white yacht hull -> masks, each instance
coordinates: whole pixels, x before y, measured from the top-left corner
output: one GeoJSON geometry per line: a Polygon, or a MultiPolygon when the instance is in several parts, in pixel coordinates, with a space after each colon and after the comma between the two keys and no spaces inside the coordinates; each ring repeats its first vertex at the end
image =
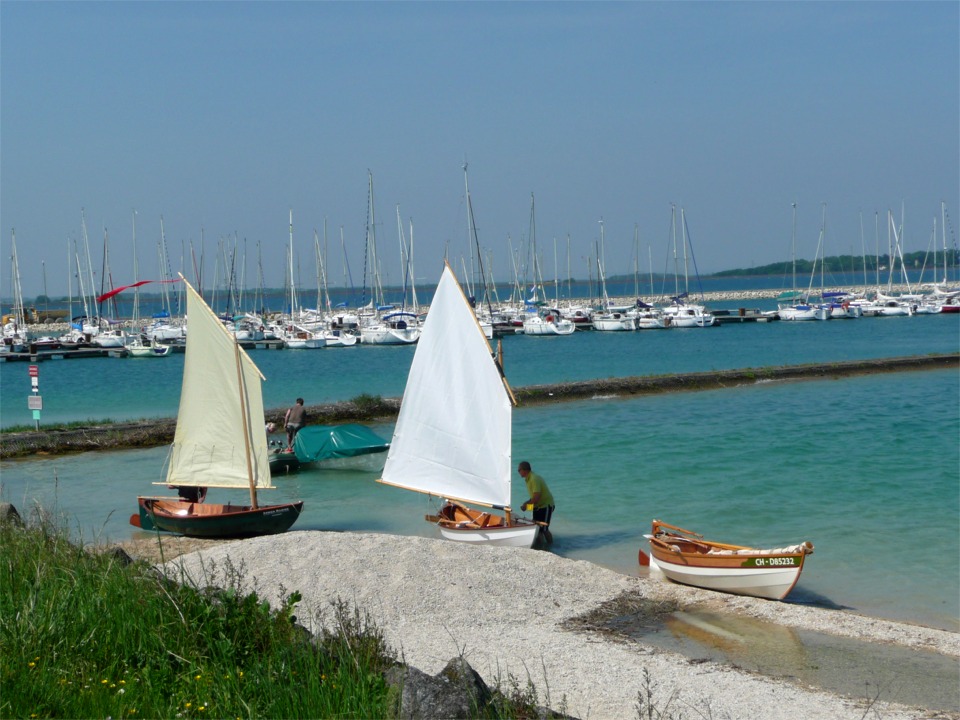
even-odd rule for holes
{"type": "Polygon", "coordinates": [[[361,344],[384,345],[399,345],[416,343],[420,335],[420,329],[415,327],[402,329],[372,327],[374,328],[361,328],[361,344]]]}
{"type": "Polygon", "coordinates": [[[636,329],[634,319],[626,316],[612,317],[594,316],[592,320],[593,328],[599,331],[632,331],[636,329]]]}
{"type": "Polygon", "coordinates": [[[523,331],[525,335],[543,336],[568,335],[573,334],[577,328],[570,320],[548,321],[538,318],[525,320],[523,326],[523,331]]]}

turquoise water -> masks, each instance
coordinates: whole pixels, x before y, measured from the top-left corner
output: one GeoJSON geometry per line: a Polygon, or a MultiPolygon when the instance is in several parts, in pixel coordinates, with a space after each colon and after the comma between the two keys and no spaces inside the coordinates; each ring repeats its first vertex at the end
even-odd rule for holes
{"type": "MultiPolygon", "coordinates": [[[[611,377],[619,377],[955,352],[960,348],[960,314],[819,322],[738,324],[712,328],[624,333],[578,333],[568,337],[508,337],[503,340],[504,366],[511,385],[516,386],[611,377]]],[[[144,417],[174,417],[177,411],[184,355],[174,354],[161,359],[104,358],[40,362],[39,388],[43,401],[40,424],[92,419],[134,419],[144,417]]],[[[256,350],[251,354],[268,381],[263,386],[265,408],[286,408],[300,395],[308,405],[353,398],[361,394],[401,397],[414,347],[359,346],[313,351],[256,350]]],[[[27,362],[0,363],[0,427],[34,423],[26,402],[31,388],[27,362]]]]}
{"type": "MultiPolygon", "coordinates": [[[[610,397],[515,411],[513,458],[527,459],[545,476],[557,498],[554,553],[637,574],[637,551],[653,517],[690,528],[715,539],[750,545],[780,545],[808,540],[817,546],[790,601],[851,608],[864,613],[960,630],[960,375],[954,371],[922,371],[805,382],[768,382],[723,390],[625,399],[610,397]]],[[[508,376],[515,386],[579,379],[950,352],[960,346],[960,317],[937,316],[726,326],[718,329],[629,333],[580,333],[568,338],[508,338],[503,341],[508,376]]],[[[23,510],[36,502],[61,509],[83,538],[123,539],[139,532],[126,523],[138,495],[157,491],[150,483],[161,480],[166,448],[0,462],[0,495],[23,510]]],[[[108,359],[41,363],[40,382],[47,418],[173,416],[176,411],[183,357],[143,361],[108,359]]],[[[256,351],[252,355],[266,375],[265,406],[284,407],[300,394],[310,403],[349,398],[364,393],[400,396],[413,348],[363,347],[310,352],[256,351]]],[[[296,528],[432,535],[422,516],[434,506],[419,495],[376,484],[372,474],[307,471],[280,479],[268,502],[300,497],[308,502],[296,528]]],[[[25,364],[0,365],[3,424],[17,422],[19,400],[30,391],[25,364]]],[[[392,427],[375,428],[388,438],[392,427]]],[[[524,491],[517,477],[515,497],[524,491]]]]}

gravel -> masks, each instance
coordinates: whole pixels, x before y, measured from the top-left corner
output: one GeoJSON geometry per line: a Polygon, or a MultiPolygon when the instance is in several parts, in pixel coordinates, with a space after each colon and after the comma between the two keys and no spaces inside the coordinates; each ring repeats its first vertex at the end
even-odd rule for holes
{"type": "MultiPolygon", "coordinates": [[[[514,678],[524,687],[529,679],[535,686],[542,703],[582,718],[637,718],[637,693],[645,689],[644,670],[652,682],[654,707],[690,718],[752,718],[779,719],[880,717],[890,719],[951,716],[856,698],[845,698],[712,662],[700,662],[606,633],[571,629],[570,620],[626,596],[703,607],[770,620],[784,625],[934,651],[960,659],[960,644],[956,633],[861,616],[846,612],[726,595],[677,586],[659,579],[627,576],[588,563],[537,551],[475,546],[441,540],[390,535],[302,531],[232,542],[169,540],[165,554],[169,573],[185,572],[199,584],[216,584],[227,566],[240,567],[247,586],[275,604],[283,593],[301,592],[297,619],[311,630],[337,599],[362,609],[384,632],[388,642],[408,664],[434,675],[452,658],[462,654],[490,685],[514,678]]],[[[156,559],[156,541],[140,541],[140,545],[123,545],[132,555],[156,559]]]]}

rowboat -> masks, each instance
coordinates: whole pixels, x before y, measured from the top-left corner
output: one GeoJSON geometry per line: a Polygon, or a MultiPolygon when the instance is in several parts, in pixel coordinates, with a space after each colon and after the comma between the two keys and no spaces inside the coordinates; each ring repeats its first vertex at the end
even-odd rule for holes
{"type": "Polygon", "coordinates": [[[650,556],[640,551],[640,563],[660,572],[670,580],[682,584],[729,593],[779,600],[784,599],[793,589],[799,578],[807,555],[812,554],[814,547],[810,542],[774,549],[760,549],[705,540],[701,535],[658,520],[653,520],[651,533],[643,536],[649,540],[650,556]]]}

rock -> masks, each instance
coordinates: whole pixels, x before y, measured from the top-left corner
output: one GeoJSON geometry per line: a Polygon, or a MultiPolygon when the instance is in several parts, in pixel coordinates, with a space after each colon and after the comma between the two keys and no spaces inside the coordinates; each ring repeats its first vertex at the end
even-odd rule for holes
{"type": "Polygon", "coordinates": [[[399,691],[398,717],[413,720],[471,718],[483,715],[480,711],[490,701],[492,694],[478,673],[462,658],[453,658],[437,676],[430,676],[414,667],[402,666],[390,669],[386,674],[387,683],[399,691]]]}
{"type": "Polygon", "coordinates": [[[5,502],[0,502],[0,522],[7,523],[11,523],[21,527],[23,526],[23,521],[15,507],[11,503],[5,502]]]}
{"type": "Polygon", "coordinates": [[[575,719],[547,708],[526,703],[526,699],[506,698],[499,692],[493,693],[481,677],[463,657],[455,657],[435,676],[431,676],[414,667],[403,665],[392,668],[385,673],[386,682],[400,695],[396,710],[397,717],[407,720],[438,720],[483,717],[498,717],[503,714],[497,710],[502,702],[520,712],[521,716],[546,720],[575,719]],[[514,704],[521,701],[522,707],[514,704]]]}
{"type": "Polygon", "coordinates": [[[121,547],[114,547],[107,550],[105,554],[111,557],[118,562],[121,566],[126,567],[134,563],[134,559],[121,547]]]}

